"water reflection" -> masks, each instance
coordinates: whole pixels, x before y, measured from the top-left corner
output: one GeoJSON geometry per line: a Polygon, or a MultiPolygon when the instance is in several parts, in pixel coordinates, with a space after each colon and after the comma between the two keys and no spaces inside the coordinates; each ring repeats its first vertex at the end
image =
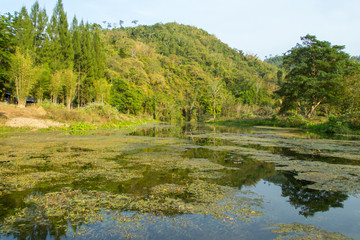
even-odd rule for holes
{"type": "Polygon", "coordinates": [[[333,208],[341,208],[344,206],[344,202],[348,199],[348,195],[341,192],[329,191],[322,191],[310,189],[305,187],[309,182],[297,180],[295,177],[295,173],[287,172],[282,172],[284,173],[277,174],[270,177],[266,178],[266,180],[275,184],[281,186],[282,193],[282,197],[288,198],[288,202],[296,209],[299,209],[299,214],[305,217],[310,217],[314,216],[318,212],[326,212],[333,208]]]}

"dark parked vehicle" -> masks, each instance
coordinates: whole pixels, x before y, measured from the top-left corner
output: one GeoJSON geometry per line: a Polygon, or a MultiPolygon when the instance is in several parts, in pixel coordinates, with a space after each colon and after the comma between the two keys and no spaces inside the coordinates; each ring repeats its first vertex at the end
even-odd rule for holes
{"type": "Polygon", "coordinates": [[[5,93],[3,100],[3,102],[6,102],[10,104],[12,103],[14,104],[18,104],[18,102],[17,98],[12,95],[9,93],[5,93]]]}
{"type": "MultiPolygon", "coordinates": [[[[3,102],[6,102],[10,104],[18,104],[18,102],[17,98],[12,95],[9,93],[5,93],[3,100],[3,102]]],[[[26,105],[32,105],[37,103],[37,99],[32,97],[27,97],[26,100],[26,105]]]]}
{"type": "Polygon", "coordinates": [[[26,101],[26,105],[32,105],[37,103],[37,99],[32,97],[27,97],[26,101]]]}

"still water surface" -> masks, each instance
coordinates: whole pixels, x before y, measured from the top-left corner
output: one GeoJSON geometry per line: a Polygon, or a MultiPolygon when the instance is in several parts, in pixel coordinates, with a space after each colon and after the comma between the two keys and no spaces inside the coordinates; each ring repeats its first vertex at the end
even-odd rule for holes
{"type": "Polygon", "coordinates": [[[313,239],[360,239],[360,141],[349,139],[328,139],[293,129],[268,128],[264,127],[242,128],[197,124],[169,125],[165,124],[125,130],[107,130],[86,132],[26,133],[3,134],[0,139],[0,239],[9,239],[166,239],[299,239],[304,236],[313,239]]]}

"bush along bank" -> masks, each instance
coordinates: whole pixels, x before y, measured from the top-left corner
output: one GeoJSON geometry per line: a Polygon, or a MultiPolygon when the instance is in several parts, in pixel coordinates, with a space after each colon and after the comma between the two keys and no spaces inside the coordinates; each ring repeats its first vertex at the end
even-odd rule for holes
{"type": "Polygon", "coordinates": [[[298,128],[306,130],[313,133],[333,135],[335,134],[356,135],[360,135],[360,111],[355,113],[347,114],[336,116],[331,115],[327,118],[313,119],[309,119],[301,115],[295,113],[291,113],[284,116],[274,115],[270,118],[265,118],[235,120],[215,121],[211,123],[222,125],[243,127],[262,126],[285,127],[298,128]]]}

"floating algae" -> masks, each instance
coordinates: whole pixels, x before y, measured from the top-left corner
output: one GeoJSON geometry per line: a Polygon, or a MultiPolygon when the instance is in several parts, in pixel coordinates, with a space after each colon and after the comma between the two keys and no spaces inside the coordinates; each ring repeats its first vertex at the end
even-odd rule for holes
{"type": "Polygon", "coordinates": [[[311,189],[333,191],[345,191],[356,196],[360,191],[360,161],[360,143],[357,141],[348,141],[316,139],[296,139],[281,137],[274,137],[270,135],[226,134],[217,133],[207,134],[197,135],[196,138],[209,138],[220,139],[224,141],[228,141],[235,153],[241,156],[249,157],[255,160],[272,163],[276,165],[277,170],[298,172],[296,179],[313,182],[306,187],[311,189]],[[288,154],[284,155],[287,151],[291,151],[292,155],[288,154]],[[328,162],[328,158],[335,160],[328,162]],[[338,163],[335,158],[339,158],[338,163]],[[299,157],[305,160],[297,159],[299,157]],[[295,153],[301,153],[300,155],[295,153]]]}
{"type": "MultiPolygon", "coordinates": [[[[32,133],[16,134],[0,139],[0,208],[4,206],[0,221],[0,237],[5,236],[10,239],[32,237],[56,239],[71,237],[78,239],[95,239],[105,236],[109,239],[134,238],[139,239],[175,238],[180,239],[195,239],[201,236],[216,238],[227,237],[233,239],[273,239],[277,237],[315,237],[310,228],[303,227],[303,233],[267,231],[268,229],[257,230],[267,216],[262,216],[266,199],[256,194],[241,190],[245,186],[254,186],[263,178],[282,187],[282,197],[287,197],[291,206],[304,212],[303,216],[311,218],[319,213],[342,207],[348,196],[344,192],[356,194],[358,190],[359,173],[358,169],[359,143],[351,141],[328,140],[304,137],[300,138],[292,130],[262,129],[242,132],[235,129],[210,128],[188,124],[183,127],[175,126],[146,129],[141,129],[137,132],[109,130],[105,132],[91,131],[84,135],[65,135],[61,133],[32,133]],[[288,172],[293,172],[291,182],[297,182],[300,186],[277,182],[280,175],[288,180],[288,172]],[[311,202],[314,197],[323,197],[325,201],[311,202]]],[[[330,235],[317,228],[322,236],[330,235]]]]}
{"type": "Polygon", "coordinates": [[[43,195],[29,196],[24,201],[27,206],[19,211],[13,216],[5,218],[4,222],[0,228],[0,231],[6,234],[22,231],[24,232],[28,231],[36,226],[52,226],[56,229],[62,229],[67,228],[69,222],[73,225],[78,225],[92,223],[102,220],[102,215],[98,214],[104,209],[112,209],[110,208],[120,209],[124,208],[129,202],[129,198],[124,195],[114,195],[107,193],[92,191],[83,192],[79,190],[74,190],[66,188],[59,192],[54,192],[43,195]]]}
{"type": "Polygon", "coordinates": [[[278,240],[292,240],[315,239],[321,239],[342,240],[351,240],[351,238],[349,238],[342,234],[338,233],[334,233],[326,231],[311,225],[306,225],[298,223],[294,223],[290,224],[269,224],[273,229],[271,230],[272,232],[282,234],[275,239],[278,240]]]}
{"type": "Polygon", "coordinates": [[[235,196],[239,190],[233,188],[195,179],[203,179],[223,177],[225,171],[237,171],[237,168],[225,166],[205,158],[183,158],[183,153],[191,144],[184,140],[117,135],[117,134],[102,136],[87,135],[77,136],[50,135],[42,133],[33,142],[26,142],[26,137],[8,138],[5,144],[3,156],[9,160],[0,165],[1,193],[10,195],[14,192],[30,189],[37,189],[35,193],[24,197],[22,206],[16,211],[9,211],[7,216],[2,220],[1,232],[6,235],[11,234],[31,232],[35,229],[52,229],[51,235],[55,234],[66,235],[70,224],[73,230],[78,233],[88,229],[88,224],[94,224],[102,221],[108,212],[120,214],[125,211],[130,211],[140,215],[168,216],[182,214],[203,214],[227,220],[248,220],[261,212],[256,210],[261,204],[261,198],[257,199],[235,196]],[[161,172],[179,184],[169,184],[160,176],[161,172]],[[24,144],[18,152],[14,150],[14,143],[20,139],[24,144]],[[161,177],[153,181],[154,173],[161,177]],[[64,186],[70,186],[58,191],[54,190],[64,186]]]}
{"type": "MultiPolygon", "coordinates": [[[[45,226],[53,228],[55,232],[63,230],[67,228],[68,224],[79,227],[95,223],[103,220],[107,212],[116,211],[120,213],[124,211],[135,211],[138,215],[147,214],[162,215],[185,214],[203,214],[212,215],[217,218],[249,220],[251,216],[262,214],[258,211],[256,215],[252,208],[256,201],[256,206],[261,206],[261,199],[241,197],[233,196],[234,189],[200,181],[197,181],[193,183],[185,186],[165,185],[154,187],[148,195],[140,197],[127,194],[113,194],[106,192],[73,190],[69,188],[65,188],[60,192],[54,192],[41,195],[28,196],[24,201],[26,207],[17,211],[15,215],[5,218],[0,227],[0,231],[4,234],[8,234],[16,232],[25,232],[30,231],[38,226],[45,226]]],[[[131,214],[128,219],[134,219],[131,214]]]]}

